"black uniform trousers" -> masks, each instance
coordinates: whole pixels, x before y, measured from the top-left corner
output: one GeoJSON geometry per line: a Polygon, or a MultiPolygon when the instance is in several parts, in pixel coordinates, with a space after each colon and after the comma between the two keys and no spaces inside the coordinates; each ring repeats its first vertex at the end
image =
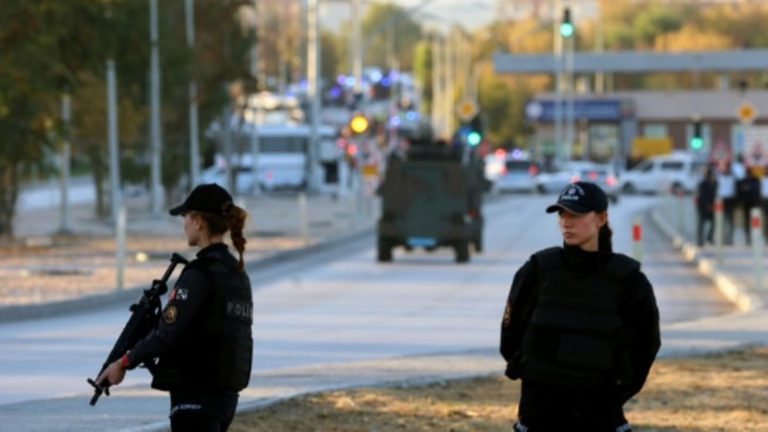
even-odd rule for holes
{"type": "Polygon", "coordinates": [[[238,393],[226,391],[171,391],[171,409],[170,413],[171,427],[172,432],[223,432],[227,430],[234,418],[238,400],[238,393]]]}
{"type": "Polygon", "coordinates": [[[517,431],[536,432],[578,431],[602,432],[631,431],[623,412],[621,399],[617,387],[573,387],[530,381],[523,379],[518,414],[519,421],[515,427],[517,431]]]}

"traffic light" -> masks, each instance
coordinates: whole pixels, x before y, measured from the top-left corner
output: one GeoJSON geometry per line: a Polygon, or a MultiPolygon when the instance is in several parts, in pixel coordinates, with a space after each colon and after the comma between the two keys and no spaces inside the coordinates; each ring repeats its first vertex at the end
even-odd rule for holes
{"type": "Polygon", "coordinates": [[[352,132],[356,134],[360,134],[364,133],[368,130],[369,124],[368,120],[365,115],[359,114],[355,114],[350,121],[349,126],[352,132]]]}
{"type": "Polygon", "coordinates": [[[701,150],[704,146],[704,140],[702,132],[702,124],[701,120],[694,120],[692,127],[692,135],[690,141],[690,145],[691,149],[696,150],[701,150]]]}
{"type": "Polygon", "coordinates": [[[472,120],[467,123],[465,127],[466,133],[465,137],[467,145],[471,147],[475,147],[481,144],[483,140],[484,132],[482,118],[480,115],[476,115],[472,120]]]}
{"type": "Polygon", "coordinates": [[[572,21],[571,12],[569,7],[565,7],[563,11],[563,17],[560,26],[560,33],[562,37],[566,38],[570,38],[575,34],[575,29],[572,21]]]}
{"type": "Polygon", "coordinates": [[[473,147],[479,145],[482,141],[482,135],[479,131],[473,130],[471,130],[467,135],[467,144],[473,147]]]}

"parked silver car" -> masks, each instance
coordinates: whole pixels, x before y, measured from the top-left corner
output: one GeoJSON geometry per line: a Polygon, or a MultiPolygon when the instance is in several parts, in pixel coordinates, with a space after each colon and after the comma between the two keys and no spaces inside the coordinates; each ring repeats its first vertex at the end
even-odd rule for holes
{"type": "Polygon", "coordinates": [[[594,183],[604,189],[610,200],[615,204],[618,200],[620,185],[618,174],[612,165],[604,164],[599,164],[587,161],[571,161],[563,164],[558,169],[542,173],[538,176],[537,185],[537,190],[542,193],[558,193],[569,184],[579,181],[586,181],[594,183]]]}
{"type": "Polygon", "coordinates": [[[536,180],[538,175],[539,169],[536,163],[528,160],[514,159],[508,158],[505,162],[504,168],[500,177],[496,180],[495,187],[500,192],[535,192],[537,183],[536,180]]]}

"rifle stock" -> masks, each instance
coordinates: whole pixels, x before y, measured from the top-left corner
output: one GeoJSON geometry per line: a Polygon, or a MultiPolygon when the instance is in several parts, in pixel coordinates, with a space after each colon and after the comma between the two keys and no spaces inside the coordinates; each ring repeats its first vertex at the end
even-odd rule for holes
{"type": "MultiPolygon", "coordinates": [[[[151,287],[144,291],[140,300],[130,306],[131,315],[105,361],[97,377],[112,363],[121,357],[141,340],[148,335],[157,323],[161,308],[161,302],[160,297],[168,291],[167,282],[178,264],[186,265],[188,261],[178,253],[173,253],[170,258],[170,264],[160,280],[153,280],[151,287]]],[[[95,389],[89,405],[94,406],[102,394],[110,395],[109,390],[110,382],[105,382],[100,385],[88,377],[87,382],[95,389]]],[[[152,372],[154,368],[154,363],[150,361],[143,364],[152,372]]]]}

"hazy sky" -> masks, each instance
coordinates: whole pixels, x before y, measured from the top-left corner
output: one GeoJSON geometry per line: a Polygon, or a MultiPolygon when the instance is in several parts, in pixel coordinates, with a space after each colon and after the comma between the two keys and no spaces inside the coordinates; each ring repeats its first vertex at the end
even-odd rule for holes
{"type": "MultiPolygon", "coordinates": [[[[400,5],[407,9],[418,7],[413,16],[418,21],[428,26],[441,27],[447,27],[454,23],[461,23],[465,28],[472,29],[486,24],[492,21],[497,1],[495,0],[388,0],[400,5]],[[424,4],[427,6],[417,7],[424,4]]],[[[345,2],[330,1],[326,2],[321,1],[321,19],[323,26],[337,30],[343,21],[349,19],[349,4],[345,2]]]]}

